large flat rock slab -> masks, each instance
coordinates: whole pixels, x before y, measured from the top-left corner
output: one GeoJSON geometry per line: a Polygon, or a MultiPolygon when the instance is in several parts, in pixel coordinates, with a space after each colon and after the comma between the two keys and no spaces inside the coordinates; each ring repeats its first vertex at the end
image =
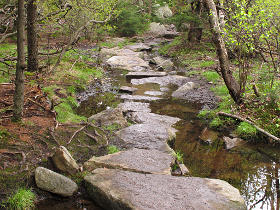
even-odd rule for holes
{"type": "Polygon", "coordinates": [[[154,149],[159,150],[164,152],[171,151],[171,150],[167,143],[170,140],[174,139],[176,135],[175,134],[176,130],[173,128],[159,124],[150,124],[147,123],[143,124],[136,124],[125,128],[117,132],[116,134],[124,147],[127,148],[151,149],[154,149]]]}
{"type": "Polygon", "coordinates": [[[135,56],[114,56],[110,58],[105,62],[112,68],[125,70],[132,71],[142,71],[146,70],[150,68],[148,62],[147,62],[140,58],[135,56]]]}
{"type": "Polygon", "coordinates": [[[157,150],[151,150],[137,149],[135,148],[133,149],[116,153],[100,157],[92,157],[91,159],[84,163],[84,167],[87,171],[91,171],[97,168],[103,168],[120,169],[134,172],[152,174],[162,174],[171,175],[171,165],[174,158],[173,158],[171,154],[161,152],[157,150]]]}
{"type": "Polygon", "coordinates": [[[149,103],[137,102],[132,102],[129,101],[122,103],[117,106],[120,107],[123,111],[124,112],[151,112],[150,105],[149,103]]]}
{"type": "Polygon", "coordinates": [[[106,209],[110,209],[121,210],[125,209],[150,210],[176,210],[180,209],[195,210],[237,210],[246,209],[243,198],[241,196],[238,190],[226,182],[221,180],[192,177],[178,177],[167,175],[143,174],[125,171],[109,169],[96,169],[93,175],[88,175],[84,178],[86,182],[86,187],[91,198],[102,207],[106,209]]]}
{"type": "Polygon", "coordinates": [[[126,48],[136,52],[143,51],[149,51],[151,50],[151,46],[149,45],[144,44],[146,43],[137,43],[130,45],[126,46],[126,48]]]}
{"type": "Polygon", "coordinates": [[[102,48],[99,55],[100,55],[100,58],[104,61],[108,59],[113,56],[132,56],[142,58],[144,57],[144,53],[142,52],[136,52],[132,50],[128,49],[120,49],[119,47],[116,47],[112,48],[102,48]]]}
{"type": "Polygon", "coordinates": [[[152,113],[134,112],[132,114],[131,112],[130,120],[131,120],[138,123],[144,123],[157,124],[161,124],[166,126],[170,126],[170,127],[179,121],[180,121],[180,119],[175,117],[171,117],[166,115],[161,115],[152,113]]]}
{"type": "Polygon", "coordinates": [[[162,72],[150,71],[146,71],[144,72],[129,72],[127,75],[126,73],[126,77],[128,80],[133,79],[138,79],[152,77],[159,77],[166,76],[167,74],[166,72],[162,72]]]}
{"type": "Polygon", "coordinates": [[[120,99],[124,100],[135,101],[156,101],[161,99],[163,98],[153,96],[149,96],[137,95],[132,95],[124,94],[120,96],[120,99]]]}
{"type": "Polygon", "coordinates": [[[148,83],[155,83],[160,85],[161,86],[166,86],[170,85],[170,84],[179,86],[183,85],[189,81],[190,79],[186,77],[177,75],[167,75],[169,76],[159,77],[153,77],[138,79],[132,79],[131,82],[134,85],[140,85],[148,83]]]}

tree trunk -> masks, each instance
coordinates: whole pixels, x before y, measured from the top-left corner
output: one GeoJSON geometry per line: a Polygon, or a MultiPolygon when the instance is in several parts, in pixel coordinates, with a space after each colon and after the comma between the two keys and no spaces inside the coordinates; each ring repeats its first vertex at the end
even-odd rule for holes
{"type": "Polygon", "coordinates": [[[213,0],[204,0],[204,1],[208,8],[209,12],[209,20],[213,36],[213,40],[217,50],[217,53],[219,60],[221,72],[223,79],[228,89],[231,96],[235,102],[237,104],[241,104],[242,100],[240,91],[240,87],[233,76],[229,66],[229,61],[227,52],[224,41],[222,36],[222,32],[219,23],[219,21],[217,13],[216,6],[213,0]]]}
{"type": "Polygon", "coordinates": [[[25,64],[24,43],[24,30],[25,26],[24,7],[24,0],[18,0],[18,6],[17,27],[17,58],[16,73],[15,88],[14,99],[13,120],[16,121],[20,121],[22,117],[22,114],[24,102],[24,72],[25,64]]]}
{"type": "Polygon", "coordinates": [[[29,0],[27,4],[27,34],[28,52],[28,56],[27,67],[28,71],[33,72],[37,71],[38,69],[38,43],[36,27],[37,11],[37,7],[35,3],[35,0],[29,0]]]}

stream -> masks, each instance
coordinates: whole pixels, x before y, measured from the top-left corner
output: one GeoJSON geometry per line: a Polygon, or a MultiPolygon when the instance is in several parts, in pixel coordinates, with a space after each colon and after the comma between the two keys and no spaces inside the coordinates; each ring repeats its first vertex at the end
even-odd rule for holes
{"type": "MultiPolygon", "coordinates": [[[[241,146],[233,148],[229,150],[225,149],[224,136],[229,136],[229,133],[218,132],[211,129],[196,117],[201,108],[200,104],[188,103],[185,101],[172,99],[171,93],[178,88],[170,85],[169,91],[164,93],[162,100],[149,102],[153,113],[177,117],[182,119],[175,127],[178,131],[173,147],[174,151],[180,151],[184,156],[184,163],[190,171],[192,176],[221,179],[228,182],[239,190],[245,201],[248,209],[279,209],[280,200],[279,181],[279,156],[279,149],[266,144],[246,143],[241,146]],[[201,135],[205,136],[203,141],[201,135]]],[[[88,200],[85,205],[81,205],[81,201],[65,201],[58,203],[58,201],[52,200],[45,201],[38,206],[40,210],[51,209],[100,209],[88,200]]],[[[160,86],[156,84],[146,84],[142,85],[133,86],[138,88],[134,95],[147,95],[145,91],[160,91],[160,86]]],[[[118,86],[132,86],[129,81],[127,81],[121,71],[118,71],[117,75],[111,74],[111,77],[118,86]]],[[[82,102],[81,107],[92,107],[90,98],[86,101],[82,102]]]]}

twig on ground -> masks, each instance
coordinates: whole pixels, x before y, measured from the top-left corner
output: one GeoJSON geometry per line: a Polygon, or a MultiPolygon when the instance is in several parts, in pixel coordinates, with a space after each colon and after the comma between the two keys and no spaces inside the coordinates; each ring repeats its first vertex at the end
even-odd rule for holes
{"type": "Polygon", "coordinates": [[[98,139],[92,135],[84,131],[84,132],[88,137],[92,139],[97,143],[98,141],[98,139]]]}
{"type": "Polygon", "coordinates": [[[277,137],[269,133],[256,125],[252,122],[239,116],[235,115],[222,112],[218,112],[217,114],[221,116],[232,117],[230,118],[238,119],[238,120],[246,122],[252,125],[253,126],[259,131],[272,139],[276,141],[280,142],[280,138],[277,137]]]}
{"type": "Polygon", "coordinates": [[[72,140],[76,135],[78,133],[84,129],[85,129],[87,125],[84,125],[84,126],[77,130],[76,130],[67,143],[67,145],[71,143],[72,140]]]}
{"type": "Polygon", "coordinates": [[[29,98],[26,99],[33,103],[42,108],[46,111],[50,111],[44,107],[44,106],[33,100],[29,98]]]}

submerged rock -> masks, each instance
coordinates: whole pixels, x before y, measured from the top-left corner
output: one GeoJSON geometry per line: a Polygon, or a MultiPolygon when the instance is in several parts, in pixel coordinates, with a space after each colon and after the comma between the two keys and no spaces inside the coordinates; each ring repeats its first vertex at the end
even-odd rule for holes
{"type": "Polygon", "coordinates": [[[134,149],[126,151],[122,151],[117,153],[104,156],[100,157],[92,157],[91,159],[84,163],[84,167],[86,170],[91,171],[97,168],[107,168],[120,169],[134,172],[154,174],[170,174],[171,169],[170,167],[173,160],[174,159],[171,154],[161,152],[157,150],[150,150],[138,149],[134,148],[134,149]]]}
{"type": "Polygon", "coordinates": [[[150,71],[147,71],[143,72],[128,72],[130,73],[126,74],[126,78],[130,80],[131,79],[139,79],[151,77],[162,77],[168,75],[164,72],[160,72],[150,71]]]}
{"type": "Polygon", "coordinates": [[[164,152],[169,151],[171,151],[170,147],[168,146],[167,142],[175,138],[176,134],[175,135],[176,130],[170,127],[165,126],[161,124],[151,124],[145,123],[147,124],[136,124],[125,128],[121,130],[116,133],[119,138],[120,141],[125,148],[129,148],[150,149],[156,149],[164,152]]]}
{"type": "Polygon", "coordinates": [[[134,85],[139,85],[149,83],[153,83],[158,84],[161,86],[166,86],[170,85],[170,84],[179,86],[183,85],[188,82],[189,82],[190,79],[186,77],[177,75],[167,75],[169,76],[159,77],[152,77],[140,79],[132,79],[131,82],[134,85]]]}
{"type": "Polygon", "coordinates": [[[154,96],[159,96],[164,95],[164,93],[160,91],[145,91],[144,94],[154,96]]]}
{"type": "Polygon", "coordinates": [[[126,120],[124,116],[123,115],[123,110],[120,108],[112,108],[105,110],[88,118],[89,121],[93,121],[94,120],[100,127],[104,126],[108,126],[113,124],[117,124],[121,126],[119,127],[125,127],[128,125],[126,120]]]}
{"type": "Polygon", "coordinates": [[[72,175],[77,174],[75,173],[79,172],[79,167],[78,165],[67,149],[63,146],[60,146],[56,151],[52,158],[54,164],[60,171],[65,172],[72,175]]]}
{"type": "Polygon", "coordinates": [[[78,187],[77,184],[70,179],[62,175],[45,168],[41,167],[37,167],[35,171],[35,180],[37,187],[43,190],[60,195],[66,197],[72,196],[75,191],[77,191],[78,187]]]}
{"type": "Polygon", "coordinates": [[[107,64],[111,66],[111,68],[126,70],[131,71],[143,71],[149,69],[149,63],[140,58],[135,56],[113,56],[106,61],[107,64]]]}
{"type": "Polygon", "coordinates": [[[243,139],[237,138],[223,137],[223,139],[226,145],[226,149],[232,149],[232,148],[240,146],[246,143],[243,139]]]}
{"type": "Polygon", "coordinates": [[[200,140],[202,140],[204,142],[208,144],[212,144],[218,137],[218,133],[214,131],[209,129],[210,128],[205,127],[202,132],[200,136],[199,135],[200,140]]]}
{"type": "Polygon", "coordinates": [[[150,105],[149,103],[137,102],[131,102],[127,101],[129,102],[125,102],[118,105],[118,107],[122,109],[124,113],[125,112],[151,112],[150,105]]]}
{"type": "Polygon", "coordinates": [[[137,88],[125,86],[121,86],[119,90],[120,91],[118,92],[131,94],[138,90],[137,88]]]}
{"type": "Polygon", "coordinates": [[[151,96],[136,95],[132,95],[124,94],[125,95],[121,95],[120,98],[120,99],[134,101],[154,101],[159,100],[162,98],[151,96]]]}
{"type": "Polygon", "coordinates": [[[238,190],[226,182],[221,180],[192,177],[176,177],[168,175],[143,174],[125,171],[108,169],[96,169],[92,175],[88,175],[84,178],[86,183],[87,190],[91,198],[102,207],[108,209],[117,209],[121,210],[126,209],[153,209],[157,210],[184,209],[197,209],[201,210],[220,209],[222,210],[227,209],[235,210],[236,209],[246,209],[243,198],[241,196],[238,190]]]}

